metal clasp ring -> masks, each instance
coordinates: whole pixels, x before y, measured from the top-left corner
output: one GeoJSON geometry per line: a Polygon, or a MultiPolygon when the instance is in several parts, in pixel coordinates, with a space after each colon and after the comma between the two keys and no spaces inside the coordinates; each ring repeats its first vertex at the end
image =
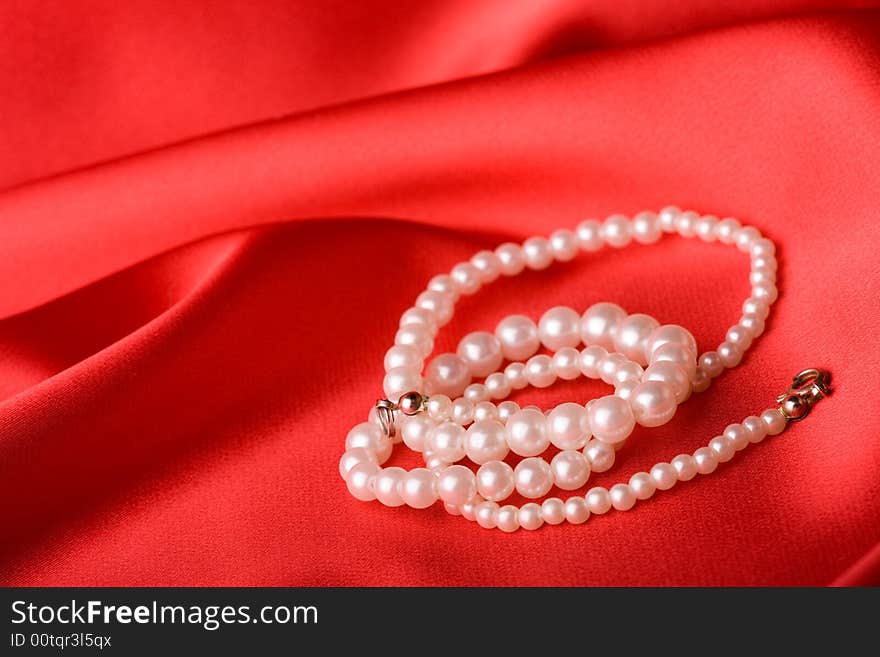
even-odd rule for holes
{"type": "Polygon", "coordinates": [[[786,391],[777,397],[776,401],[780,404],[780,411],[788,421],[798,421],[807,416],[814,405],[820,400],[831,394],[830,381],[831,377],[829,371],[816,368],[810,368],[802,371],[793,378],[792,383],[786,391]]]}

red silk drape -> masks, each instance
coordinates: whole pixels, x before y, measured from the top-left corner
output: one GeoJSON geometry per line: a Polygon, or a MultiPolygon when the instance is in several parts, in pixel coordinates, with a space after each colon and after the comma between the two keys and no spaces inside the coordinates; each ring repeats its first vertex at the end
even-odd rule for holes
{"type": "MultiPolygon", "coordinates": [[[[8,3],[0,9],[0,374],[0,579],[10,585],[484,585],[880,584],[880,521],[877,368],[880,106],[880,12],[864,3],[764,2],[505,2],[114,3],[82,0],[55,4],[8,3]],[[832,370],[836,391],[808,420],[748,450],[710,476],[681,485],[630,511],[507,537],[441,510],[388,509],[351,499],[336,471],[344,436],[381,392],[382,359],[401,314],[430,277],[482,248],[614,213],[672,204],[754,223],[780,246],[780,296],[763,335],[741,365],[684,404],[671,424],[635,435],[611,472],[593,477],[591,484],[610,484],[705,442],[728,424],[769,406],[797,370],[817,364],[832,370]]],[[[667,237],[659,245],[604,252],[496,284],[463,301],[437,342],[446,351],[468,330],[491,327],[505,314],[606,300],[689,327],[703,349],[717,345],[748,293],[746,259],[730,248],[667,237]]],[[[597,394],[603,387],[579,382],[518,395],[545,404],[597,394]]],[[[416,464],[412,455],[395,453],[395,463],[416,464]]]]}

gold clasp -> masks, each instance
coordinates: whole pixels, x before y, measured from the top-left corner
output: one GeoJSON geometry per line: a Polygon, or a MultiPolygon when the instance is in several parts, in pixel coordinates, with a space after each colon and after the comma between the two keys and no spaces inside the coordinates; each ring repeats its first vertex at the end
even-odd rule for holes
{"type": "Polygon", "coordinates": [[[798,373],[793,379],[792,383],[786,391],[777,397],[776,401],[780,404],[779,410],[788,421],[798,421],[807,416],[814,405],[820,400],[831,394],[830,383],[831,376],[828,371],[816,368],[810,368],[798,373]]]}

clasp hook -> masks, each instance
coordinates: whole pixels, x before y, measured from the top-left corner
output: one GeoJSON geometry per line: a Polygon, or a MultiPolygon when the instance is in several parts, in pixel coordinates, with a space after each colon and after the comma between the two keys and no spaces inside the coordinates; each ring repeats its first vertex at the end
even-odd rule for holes
{"type": "Polygon", "coordinates": [[[816,368],[810,368],[802,371],[793,378],[792,383],[787,390],[775,399],[780,405],[779,410],[788,421],[798,421],[807,416],[814,405],[820,400],[831,394],[830,382],[831,376],[828,371],[816,368]]]}

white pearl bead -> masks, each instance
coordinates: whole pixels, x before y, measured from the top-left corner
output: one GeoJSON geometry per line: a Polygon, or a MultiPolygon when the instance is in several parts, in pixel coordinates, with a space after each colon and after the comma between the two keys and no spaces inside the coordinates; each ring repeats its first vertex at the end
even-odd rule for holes
{"type": "Polygon", "coordinates": [[[735,345],[726,341],[720,344],[717,348],[717,352],[722,363],[727,368],[732,368],[736,366],[741,362],[743,354],[741,350],[735,345]]]}
{"type": "Polygon", "coordinates": [[[774,256],[776,252],[776,248],[773,242],[767,238],[761,237],[751,242],[750,255],[754,258],[758,258],[765,257],[769,258],[774,256]]]}
{"type": "Polygon", "coordinates": [[[692,391],[698,393],[703,392],[708,389],[711,383],[711,377],[701,370],[697,370],[693,376],[691,383],[692,383],[692,391]]]}
{"type": "Polygon", "coordinates": [[[396,332],[394,340],[394,345],[407,345],[412,346],[418,350],[420,356],[423,358],[433,350],[433,335],[425,325],[409,324],[402,327],[396,332]]]}
{"type": "Polygon", "coordinates": [[[565,501],[564,506],[564,510],[565,520],[572,524],[576,525],[581,524],[587,521],[590,515],[590,510],[584,497],[574,496],[565,501]]]}
{"type": "Polygon", "coordinates": [[[384,367],[386,372],[396,368],[403,367],[413,369],[420,371],[423,365],[423,359],[422,355],[417,348],[411,345],[393,345],[386,353],[384,359],[384,367]]]}
{"type": "Polygon", "coordinates": [[[460,513],[466,520],[473,521],[476,519],[476,510],[478,505],[483,501],[477,495],[475,497],[459,507],[460,513]]]}
{"type": "Polygon", "coordinates": [[[477,505],[475,509],[475,519],[478,525],[484,528],[489,529],[497,527],[497,518],[499,506],[496,502],[486,501],[477,505]]]}
{"type": "Polygon", "coordinates": [[[489,395],[490,399],[498,400],[503,399],[509,395],[511,391],[511,385],[506,376],[502,373],[498,372],[494,372],[485,379],[485,385],[489,395]]]}
{"type": "Polygon", "coordinates": [[[433,313],[436,318],[438,326],[443,326],[448,323],[452,316],[454,311],[454,299],[452,295],[448,293],[439,292],[434,290],[426,290],[419,295],[416,300],[416,306],[427,310],[433,313]]]}
{"type": "Polygon", "coordinates": [[[699,368],[712,378],[716,377],[722,373],[724,369],[724,366],[717,352],[713,351],[708,351],[701,355],[699,361],[699,368]]]}
{"type": "Polygon", "coordinates": [[[566,402],[555,407],[548,415],[546,420],[547,436],[552,444],[562,450],[580,449],[585,446],[590,436],[589,422],[585,408],[579,404],[571,402],[566,402]]]}
{"type": "Polygon", "coordinates": [[[637,385],[633,390],[629,400],[636,422],[642,426],[651,427],[661,426],[673,418],[677,409],[677,405],[674,390],[669,384],[663,381],[646,381],[637,385]]]}
{"type": "Polygon", "coordinates": [[[657,381],[665,383],[672,389],[677,403],[680,403],[687,399],[691,391],[691,385],[690,380],[686,372],[679,366],[672,362],[666,361],[662,361],[650,365],[645,371],[643,381],[657,381]]]}
{"type": "Polygon", "coordinates": [[[554,497],[546,499],[541,505],[541,513],[544,520],[547,524],[553,525],[557,525],[561,523],[565,520],[565,506],[562,500],[554,497]]]}
{"type": "MultiPolygon", "coordinates": [[[[441,292],[450,296],[453,302],[458,300],[459,294],[458,287],[450,275],[446,274],[441,274],[433,277],[429,282],[426,288],[431,291],[441,292]]],[[[436,325],[436,318],[434,318],[435,323],[436,325]]]]}
{"type": "Polygon", "coordinates": [[[637,500],[634,490],[627,484],[618,483],[612,486],[608,491],[612,506],[616,509],[622,511],[630,510],[635,504],[637,500]]]}
{"type": "Polygon", "coordinates": [[[488,390],[484,384],[474,383],[466,387],[463,393],[463,398],[471,402],[475,405],[481,402],[489,400],[489,395],[488,390]]]}
{"type": "Polygon", "coordinates": [[[748,446],[750,435],[743,425],[738,423],[732,423],[727,426],[722,433],[730,442],[736,451],[740,451],[748,446]]]}
{"type": "Polygon", "coordinates": [[[667,490],[672,488],[678,480],[678,475],[674,467],[669,463],[658,463],[651,468],[650,474],[658,490],[667,490]]]}
{"type": "Polygon", "coordinates": [[[520,246],[509,242],[501,245],[495,250],[495,254],[498,259],[501,273],[506,276],[513,276],[522,272],[525,267],[526,261],[522,250],[520,246]]]}
{"type": "Polygon", "coordinates": [[[448,396],[440,394],[435,394],[430,396],[425,407],[430,418],[436,421],[442,421],[450,418],[452,410],[452,401],[448,396]]]}
{"type": "Polygon", "coordinates": [[[470,261],[479,273],[481,282],[484,283],[490,283],[497,279],[501,273],[501,264],[497,255],[491,251],[483,250],[475,254],[470,261]]]}
{"type": "Polygon", "coordinates": [[[767,283],[752,286],[752,297],[765,300],[769,304],[774,303],[778,297],[778,290],[775,284],[767,283]]]}
{"type": "Polygon", "coordinates": [[[666,206],[658,213],[658,224],[663,233],[672,233],[676,232],[676,222],[682,210],[675,206],[666,206]]]}
{"type": "Polygon", "coordinates": [[[655,319],[647,315],[637,313],[627,317],[618,324],[613,338],[614,348],[628,358],[642,365],[647,365],[646,348],[647,340],[659,324],[655,319]]]}
{"type": "Polygon", "coordinates": [[[518,519],[521,527],[526,530],[537,530],[543,525],[544,519],[542,515],[541,506],[535,503],[525,503],[519,510],[518,515],[518,519]]]}
{"type": "Polygon", "coordinates": [[[580,344],[580,334],[579,327],[580,317],[578,313],[572,309],[564,306],[557,306],[550,309],[543,314],[538,324],[538,335],[543,345],[550,351],[556,351],[564,347],[574,347],[580,344]]]}
{"type": "Polygon", "coordinates": [[[484,463],[477,471],[476,476],[477,490],[480,496],[490,501],[498,501],[506,499],[513,492],[515,484],[513,469],[501,460],[484,463]]]}
{"type": "Polygon", "coordinates": [[[749,416],[742,421],[742,424],[748,433],[750,443],[756,443],[760,442],[766,437],[768,428],[761,419],[760,417],[754,416],[749,416]]]}
{"type": "Polygon", "coordinates": [[[633,474],[629,481],[629,485],[638,500],[646,500],[653,496],[656,490],[656,485],[649,473],[643,472],[633,474]]]}
{"type": "Polygon", "coordinates": [[[751,346],[753,338],[751,332],[743,326],[737,324],[729,329],[726,334],[726,341],[732,344],[742,351],[746,350],[751,346]]]}
{"type": "Polygon", "coordinates": [[[502,423],[506,424],[510,417],[511,417],[520,410],[519,405],[515,402],[509,400],[500,403],[498,406],[498,418],[502,423]]]}
{"type": "Polygon", "coordinates": [[[590,429],[593,436],[602,441],[611,444],[620,443],[629,436],[635,425],[635,421],[631,407],[626,401],[618,397],[611,395],[595,400],[588,412],[590,429]]]}
{"type": "Polygon", "coordinates": [[[708,446],[717,456],[719,463],[727,462],[732,459],[735,453],[735,449],[728,439],[723,436],[717,436],[710,441],[708,446]]]}
{"type": "Polygon", "coordinates": [[[504,358],[515,361],[526,360],[537,352],[540,346],[540,342],[537,325],[529,318],[523,315],[511,315],[501,320],[495,330],[495,336],[499,341],[504,358]]]}
{"type": "Polygon", "coordinates": [[[420,509],[426,508],[434,504],[437,500],[437,480],[435,474],[426,468],[415,468],[407,473],[400,486],[401,495],[406,504],[413,508],[420,509]]]}
{"type": "Polygon", "coordinates": [[[532,499],[541,497],[549,491],[553,484],[553,475],[550,465],[541,458],[534,457],[524,459],[518,463],[514,470],[515,487],[518,493],[524,497],[532,499]]]}
{"type": "Polygon", "coordinates": [[[401,494],[401,486],[406,473],[405,469],[398,467],[389,467],[380,471],[375,478],[373,484],[373,488],[376,499],[385,506],[394,507],[403,506],[405,502],[401,494]]]}
{"type": "Polygon", "coordinates": [[[437,480],[437,489],[439,498],[446,503],[457,505],[465,504],[476,492],[476,482],[474,474],[470,469],[461,465],[453,465],[441,471],[437,480]]]}
{"type": "Polygon", "coordinates": [[[347,480],[348,475],[353,467],[362,463],[371,463],[378,464],[376,457],[374,452],[362,447],[355,447],[345,451],[342,456],[339,463],[339,473],[343,480],[347,480]]]}
{"type": "Polygon", "coordinates": [[[462,398],[458,398],[453,402],[451,418],[454,422],[460,425],[465,425],[473,421],[475,407],[474,403],[469,400],[462,398]]]}
{"type": "Polygon", "coordinates": [[[624,215],[612,215],[605,220],[602,225],[601,232],[603,238],[605,242],[614,247],[619,248],[626,246],[632,239],[632,227],[630,222],[624,215]]]}
{"type": "Polygon", "coordinates": [[[423,451],[425,447],[425,441],[430,430],[435,426],[435,422],[421,414],[404,418],[401,423],[400,430],[404,444],[411,450],[417,452],[423,451]]]}
{"type": "Polygon", "coordinates": [[[688,454],[680,454],[672,459],[670,463],[675,470],[679,481],[688,481],[694,478],[698,472],[696,464],[692,456],[688,454]]]}
{"type": "Polygon", "coordinates": [[[602,381],[609,384],[614,384],[617,378],[617,371],[625,363],[629,361],[621,353],[610,353],[599,363],[599,374],[602,381]]]}
{"type": "Polygon", "coordinates": [[[583,451],[590,464],[592,472],[601,473],[606,471],[613,467],[615,459],[616,451],[612,445],[599,440],[589,440],[583,451]]]}
{"type": "Polygon", "coordinates": [[[383,382],[383,388],[386,398],[392,401],[396,402],[401,395],[407,392],[420,390],[423,386],[423,381],[417,369],[405,367],[393,368],[386,373],[383,382]]]}
{"type": "Polygon", "coordinates": [[[768,409],[763,412],[760,417],[766,426],[767,428],[767,435],[773,436],[779,434],[785,429],[787,422],[785,418],[778,409],[768,409]]]}
{"type": "Polygon", "coordinates": [[[572,347],[563,347],[555,352],[552,357],[552,363],[553,369],[557,376],[564,380],[573,380],[579,377],[581,373],[580,368],[580,352],[576,349],[572,347]]]}
{"type": "Polygon", "coordinates": [[[474,422],[489,420],[496,420],[498,415],[497,408],[495,404],[489,401],[483,401],[475,404],[474,415],[474,422]]]}
{"type": "Polygon", "coordinates": [[[474,422],[467,430],[464,440],[466,456],[476,464],[481,465],[494,460],[501,461],[508,455],[509,448],[505,438],[504,425],[496,420],[482,420],[474,422]]]}
{"type": "Polygon", "coordinates": [[[465,447],[464,443],[465,429],[460,425],[451,421],[446,421],[430,429],[426,437],[425,450],[450,463],[462,459],[465,455],[465,447]]]}
{"type": "Polygon", "coordinates": [[[696,342],[692,334],[681,326],[670,324],[666,324],[659,327],[653,331],[646,343],[646,354],[650,360],[656,350],[663,345],[672,342],[683,346],[691,352],[695,357],[698,352],[696,342]]]}
{"type": "Polygon", "coordinates": [[[683,345],[672,343],[666,343],[656,348],[653,353],[651,363],[668,362],[673,362],[684,370],[689,378],[693,378],[697,368],[696,355],[683,345]]]}
{"type": "Polygon", "coordinates": [[[572,449],[561,451],[554,456],[550,464],[553,475],[553,479],[557,487],[563,490],[574,490],[583,486],[589,478],[590,472],[590,466],[588,460],[581,452],[572,449]]]}
{"type": "Polygon", "coordinates": [[[693,455],[695,466],[698,472],[703,475],[710,474],[715,471],[719,462],[717,453],[709,447],[702,447],[694,451],[693,455]]]}
{"type": "Polygon", "coordinates": [[[634,240],[642,244],[652,244],[657,242],[662,235],[657,215],[650,212],[640,212],[632,219],[632,233],[634,240]]]}
{"type": "Polygon", "coordinates": [[[754,338],[756,338],[763,334],[765,327],[765,321],[756,315],[746,314],[741,317],[739,324],[744,328],[749,331],[754,338]]]}
{"type": "Polygon", "coordinates": [[[522,250],[526,263],[526,267],[533,270],[542,270],[547,268],[553,261],[553,252],[549,242],[546,238],[540,237],[532,237],[524,241],[522,246],[522,250]]]}
{"type": "Polygon", "coordinates": [[[523,409],[510,418],[505,427],[505,437],[510,448],[515,454],[528,457],[535,456],[545,451],[549,444],[547,433],[546,419],[540,411],[529,409],[523,409]]]}
{"type": "Polygon", "coordinates": [[[579,362],[580,369],[582,374],[587,377],[596,379],[600,378],[600,367],[609,354],[604,348],[596,345],[585,347],[580,353],[579,362]]]}
{"type": "Polygon", "coordinates": [[[612,501],[608,490],[603,487],[594,487],[587,492],[585,499],[588,507],[591,514],[601,515],[609,511],[612,507],[612,501]]]}
{"type": "Polygon", "coordinates": [[[695,232],[698,237],[705,242],[709,242],[714,241],[717,237],[715,231],[718,222],[718,218],[712,215],[705,215],[698,218],[695,225],[695,232]]]}
{"type": "Polygon", "coordinates": [[[496,515],[497,527],[503,531],[509,533],[515,532],[520,527],[519,523],[517,507],[512,505],[505,505],[500,508],[496,515]]]}
{"type": "Polygon", "coordinates": [[[552,359],[543,353],[530,358],[526,363],[525,370],[526,375],[529,384],[537,388],[542,388],[547,387],[553,384],[557,378],[552,365],[552,359]]]}
{"type": "Polygon", "coordinates": [[[748,226],[740,229],[734,236],[734,240],[739,250],[745,252],[750,252],[754,242],[761,239],[762,237],[759,231],[753,227],[748,226]]]}
{"type": "Polygon", "coordinates": [[[451,270],[450,275],[456,285],[459,292],[464,295],[472,295],[479,291],[482,284],[482,279],[480,271],[474,265],[469,262],[456,264],[451,270]]]}
{"type": "Polygon", "coordinates": [[[699,218],[698,214],[692,211],[685,211],[680,214],[676,220],[675,224],[676,232],[685,237],[692,237],[696,235],[696,225],[699,218]]]}
{"type": "Polygon", "coordinates": [[[776,272],[768,268],[755,268],[753,267],[749,275],[749,281],[752,286],[764,284],[776,284],[776,272]]]}
{"type": "Polygon", "coordinates": [[[631,399],[633,392],[640,382],[638,378],[636,379],[631,379],[615,384],[615,394],[616,396],[629,402],[631,399]]]}
{"type": "Polygon", "coordinates": [[[761,299],[754,297],[749,297],[743,304],[742,308],[743,314],[751,314],[756,315],[762,319],[766,319],[769,314],[769,304],[765,299],[761,299]]]}
{"type": "Polygon", "coordinates": [[[349,472],[346,482],[349,492],[357,499],[361,501],[373,501],[376,497],[373,487],[375,478],[381,470],[380,466],[374,463],[365,462],[355,465],[349,472]]]}
{"type": "Polygon", "coordinates": [[[504,374],[505,378],[510,385],[511,389],[516,390],[522,389],[528,386],[529,384],[525,363],[514,362],[505,367],[504,374]]]}
{"type": "Polygon", "coordinates": [[[368,422],[364,422],[356,425],[350,430],[346,437],[345,444],[346,451],[354,448],[361,447],[374,454],[376,461],[380,464],[388,460],[393,449],[393,445],[390,439],[379,427],[372,423],[368,422]]]}
{"type": "Polygon", "coordinates": [[[609,350],[614,348],[614,335],[616,328],[627,316],[625,311],[619,306],[608,302],[591,305],[583,314],[580,323],[580,331],[583,342],[587,345],[597,345],[609,350]]]}
{"type": "Polygon", "coordinates": [[[494,372],[499,368],[503,360],[501,344],[496,336],[486,331],[477,331],[468,334],[458,343],[457,354],[467,365],[473,377],[485,377],[494,372]]]}
{"type": "Polygon", "coordinates": [[[600,249],[604,243],[601,232],[601,224],[595,220],[585,220],[576,227],[576,233],[579,243],[581,249],[588,252],[594,252],[600,249]]]}
{"type": "Polygon", "coordinates": [[[736,219],[730,218],[723,219],[716,225],[715,230],[718,240],[724,244],[733,244],[737,234],[741,228],[741,224],[736,219]]]}
{"type": "Polygon", "coordinates": [[[444,509],[448,514],[455,516],[460,516],[462,515],[460,507],[455,505],[443,503],[444,509]]]}
{"type": "Polygon", "coordinates": [[[554,256],[558,261],[563,262],[570,261],[577,255],[579,247],[579,242],[577,237],[574,232],[566,229],[560,229],[551,234],[550,239],[550,245],[554,256]]]}
{"type": "Polygon", "coordinates": [[[423,308],[415,307],[411,307],[405,311],[402,315],[399,323],[399,327],[415,324],[425,326],[433,335],[438,330],[436,318],[432,312],[423,308]]]}
{"type": "Polygon", "coordinates": [[[469,368],[466,362],[456,354],[444,353],[433,358],[426,367],[424,375],[426,392],[430,395],[441,394],[454,398],[462,394],[465,388],[471,382],[471,376],[469,368]]]}

